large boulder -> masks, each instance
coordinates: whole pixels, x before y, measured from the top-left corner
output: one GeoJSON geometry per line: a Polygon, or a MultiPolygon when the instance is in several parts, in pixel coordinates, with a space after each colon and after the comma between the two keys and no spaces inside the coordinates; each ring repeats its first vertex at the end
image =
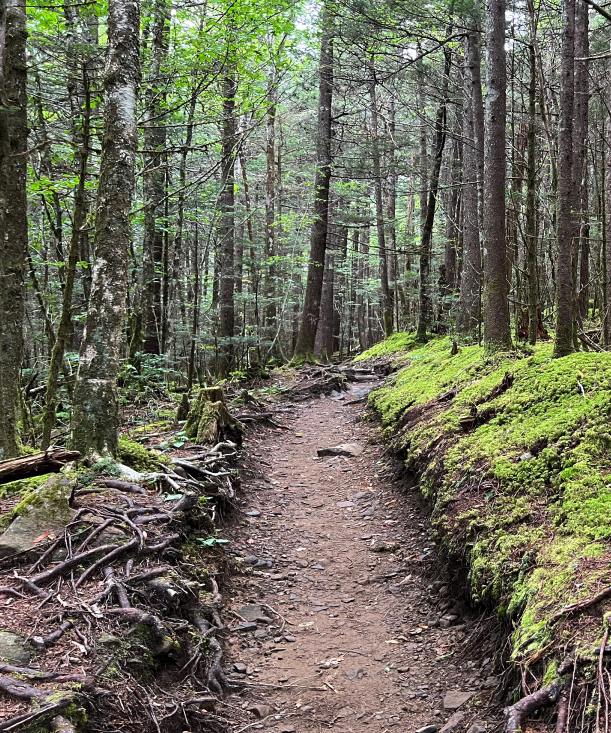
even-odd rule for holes
{"type": "Polygon", "coordinates": [[[5,532],[0,537],[0,559],[32,549],[42,542],[54,539],[62,533],[75,514],[74,510],[70,508],[70,501],[77,482],[76,477],[58,474],[52,476],[41,486],[24,499],[14,510],[16,517],[5,532]]]}

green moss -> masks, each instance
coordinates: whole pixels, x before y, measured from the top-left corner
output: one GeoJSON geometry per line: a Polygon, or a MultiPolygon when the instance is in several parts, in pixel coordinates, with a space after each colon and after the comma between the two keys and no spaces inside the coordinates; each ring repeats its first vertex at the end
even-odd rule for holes
{"type": "Polygon", "coordinates": [[[42,475],[19,480],[0,485],[0,499],[4,499],[8,497],[19,495],[25,495],[35,490],[46,482],[45,481],[53,474],[44,474],[42,475]]]}
{"type": "Polygon", "coordinates": [[[119,438],[117,457],[120,462],[137,471],[142,472],[153,472],[159,470],[160,459],[160,455],[152,453],[140,444],[129,440],[125,438],[119,438]]]}
{"type": "MultiPolygon", "coordinates": [[[[531,354],[507,353],[488,355],[478,346],[463,346],[454,357],[450,355],[451,339],[436,339],[405,354],[402,368],[370,397],[370,405],[380,413],[385,434],[405,457],[407,467],[419,474],[421,489],[433,505],[433,525],[448,552],[468,563],[470,591],[475,601],[497,604],[515,625],[513,658],[525,660],[554,640],[556,631],[550,619],[563,605],[593,595],[606,579],[611,544],[611,353],[579,353],[553,360],[551,344],[538,345],[531,354]],[[474,406],[485,418],[477,428],[463,433],[459,422],[474,406]],[[438,400],[453,389],[456,395],[438,400]]],[[[594,613],[587,623],[581,622],[574,644],[588,647],[600,632],[600,616],[594,613]]]]}
{"type": "Polygon", "coordinates": [[[362,361],[382,356],[392,355],[410,351],[420,345],[414,333],[396,333],[355,357],[354,361],[362,361]]]}

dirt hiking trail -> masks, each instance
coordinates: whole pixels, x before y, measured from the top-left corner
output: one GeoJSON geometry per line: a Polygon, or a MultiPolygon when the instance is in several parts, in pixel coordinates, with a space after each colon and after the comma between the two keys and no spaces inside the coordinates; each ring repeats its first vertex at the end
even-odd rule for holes
{"type": "Polygon", "coordinates": [[[243,521],[231,533],[231,552],[253,568],[249,574],[235,576],[226,592],[226,605],[242,632],[230,636],[226,666],[233,682],[245,686],[226,701],[253,712],[249,728],[272,728],[282,732],[390,730],[433,732],[439,730],[478,733],[496,728],[499,710],[489,702],[498,679],[492,676],[492,655],[499,642],[480,618],[471,617],[458,598],[459,589],[446,582],[431,534],[425,506],[416,487],[408,488],[404,479],[393,481],[399,464],[388,457],[376,434],[376,423],[359,421],[367,405],[354,402],[379,382],[354,385],[342,398],[323,397],[295,405],[285,405],[281,420],[290,430],[259,430],[250,434],[247,441],[252,463],[245,475],[242,496],[243,521]],[[330,456],[317,459],[317,449],[355,442],[365,450],[359,457],[330,456]]]}

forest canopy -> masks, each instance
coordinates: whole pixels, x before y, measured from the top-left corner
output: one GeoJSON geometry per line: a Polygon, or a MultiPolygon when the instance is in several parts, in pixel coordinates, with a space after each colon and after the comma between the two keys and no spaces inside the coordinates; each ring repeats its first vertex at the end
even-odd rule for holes
{"type": "Polygon", "coordinates": [[[146,397],[146,385],[167,384],[188,398],[195,385],[263,375],[270,366],[351,356],[396,332],[410,332],[422,343],[433,334],[451,335],[458,343],[483,343],[487,351],[506,351],[521,343],[553,338],[556,358],[580,349],[600,351],[611,343],[611,253],[607,254],[611,192],[609,44],[611,14],[592,0],[491,0],[484,6],[470,0],[335,0],[288,2],[281,0],[120,0],[50,3],[45,0],[4,0],[0,7],[0,230],[0,458],[59,442],[84,453],[117,454],[120,405],[129,384],[146,397]]]}

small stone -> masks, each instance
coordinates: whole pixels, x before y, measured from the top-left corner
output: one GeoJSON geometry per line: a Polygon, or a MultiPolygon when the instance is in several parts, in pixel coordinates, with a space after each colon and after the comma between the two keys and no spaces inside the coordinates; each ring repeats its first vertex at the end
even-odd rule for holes
{"type": "Polygon", "coordinates": [[[265,629],[257,629],[254,634],[254,638],[256,639],[260,639],[265,638],[268,636],[268,631],[265,629]]]}
{"type": "Polygon", "coordinates": [[[427,620],[427,625],[432,628],[439,626],[439,619],[436,617],[429,617],[427,620]]]}
{"type": "Polygon", "coordinates": [[[410,668],[409,666],[404,666],[397,668],[397,672],[400,673],[405,673],[409,672],[410,668]]]}
{"type": "Polygon", "coordinates": [[[465,714],[461,712],[455,712],[441,729],[440,733],[456,733],[460,729],[461,729],[465,720],[465,714]]]}
{"type": "Polygon", "coordinates": [[[280,728],[280,733],[295,733],[295,727],[291,725],[286,725],[280,728]]]}
{"type": "Polygon", "coordinates": [[[450,623],[447,619],[443,618],[441,618],[439,622],[439,624],[440,628],[445,629],[449,628],[450,624],[450,623]]]}
{"type": "Polygon", "coordinates": [[[252,631],[256,631],[257,627],[256,623],[245,621],[247,622],[238,623],[236,626],[232,627],[232,631],[242,633],[246,633],[252,631]]]}
{"type": "Polygon", "coordinates": [[[254,565],[258,562],[258,558],[253,555],[251,555],[244,558],[243,557],[243,562],[248,565],[254,565]]]}
{"type": "Polygon", "coordinates": [[[522,461],[527,461],[533,459],[533,456],[531,452],[529,450],[521,455],[519,460],[522,461]]]}
{"type": "Polygon", "coordinates": [[[447,692],[443,699],[443,706],[445,710],[456,710],[464,704],[473,696],[473,692],[467,692],[456,690],[447,692]]]}
{"type": "Polygon", "coordinates": [[[318,457],[331,456],[336,456],[357,457],[363,454],[365,448],[357,443],[347,443],[327,448],[319,449],[317,451],[318,457]]]}
{"type": "Polygon", "coordinates": [[[296,642],[296,637],[295,637],[291,635],[285,635],[284,640],[287,642],[292,643],[296,642]]]}
{"type": "Polygon", "coordinates": [[[248,512],[246,512],[246,516],[253,517],[257,517],[261,516],[261,512],[260,511],[255,509],[248,512]]]}
{"type": "Polygon", "coordinates": [[[346,677],[351,680],[358,679],[362,678],[364,674],[364,669],[357,667],[346,671],[346,677]]]}
{"type": "Polygon", "coordinates": [[[284,683],[289,681],[289,678],[287,677],[279,677],[277,682],[284,683]]]}
{"type": "Polygon", "coordinates": [[[323,570],[325,569],[324,566],[318,564],[310,566],[311,569],[323,570]]]}
{"type": "Polygon", "coordinates": [[[385,655],[383,654],[377,654],[373,656],[374,661],[383,661],[385,657],[385,655]]]}
{"type": "Polygon", "coordinates": [[[339,710],[335,715],[336,718],[345,718],[355,714],[354,710],[348,707],[344,707],[339,710]]]}
{"type": "Polygon", "coordinates": [[[246,664],[239,662],[234,664],[234,670],[239,673],[242,674],[246,674],[247,668],[246,664]]]}
{"type": "Polygon", "coordinates": [[[289,597],[289,599],[293,601],[298,600],[299,600],[299,598],[296,594],[292,593],[291,593],[289,597]]]}
{"type": "Polygon", "coordinates": [[[215,708],[216,710],[217,700],[213,697],[203,697],[201,698],[196,698],[196,702],[194,704],[198,705],[200,708],[209,712],[214,712],[215,708]]]}
{"type": "Polygon", "coordinates": [[[355,598],[345,598],[347,599],[342,599],[342,602],[347,604],[352,603],[355,601],[355,598]]]}
{"type": "Polygon", "coordinates": [[[355,507],[358,505],[353,502],[349,501],[341,501],[336,503],[339,508],[346,508],[355,507]]]}
{"type": "Polygon", "coordinates": [[[262,719],[267,717],[273,713],[271,706],[264,704],[255,704],[248,708],[249,712],[253,713],[258,719],[262,719]]]}
{"type": "Polygon", "coordinates": [[[467,733],[486,733],[486,728],[483,724],[479,723],[473,723],[475,724],[471,725],[467,731],[467,733]]]}
{"type": "Polygon", "coordinates": [[[439,729],[439,725],[435,724],[429,724],[422,727],[415,732],[416,733],[436,733],[439,729]]]}

